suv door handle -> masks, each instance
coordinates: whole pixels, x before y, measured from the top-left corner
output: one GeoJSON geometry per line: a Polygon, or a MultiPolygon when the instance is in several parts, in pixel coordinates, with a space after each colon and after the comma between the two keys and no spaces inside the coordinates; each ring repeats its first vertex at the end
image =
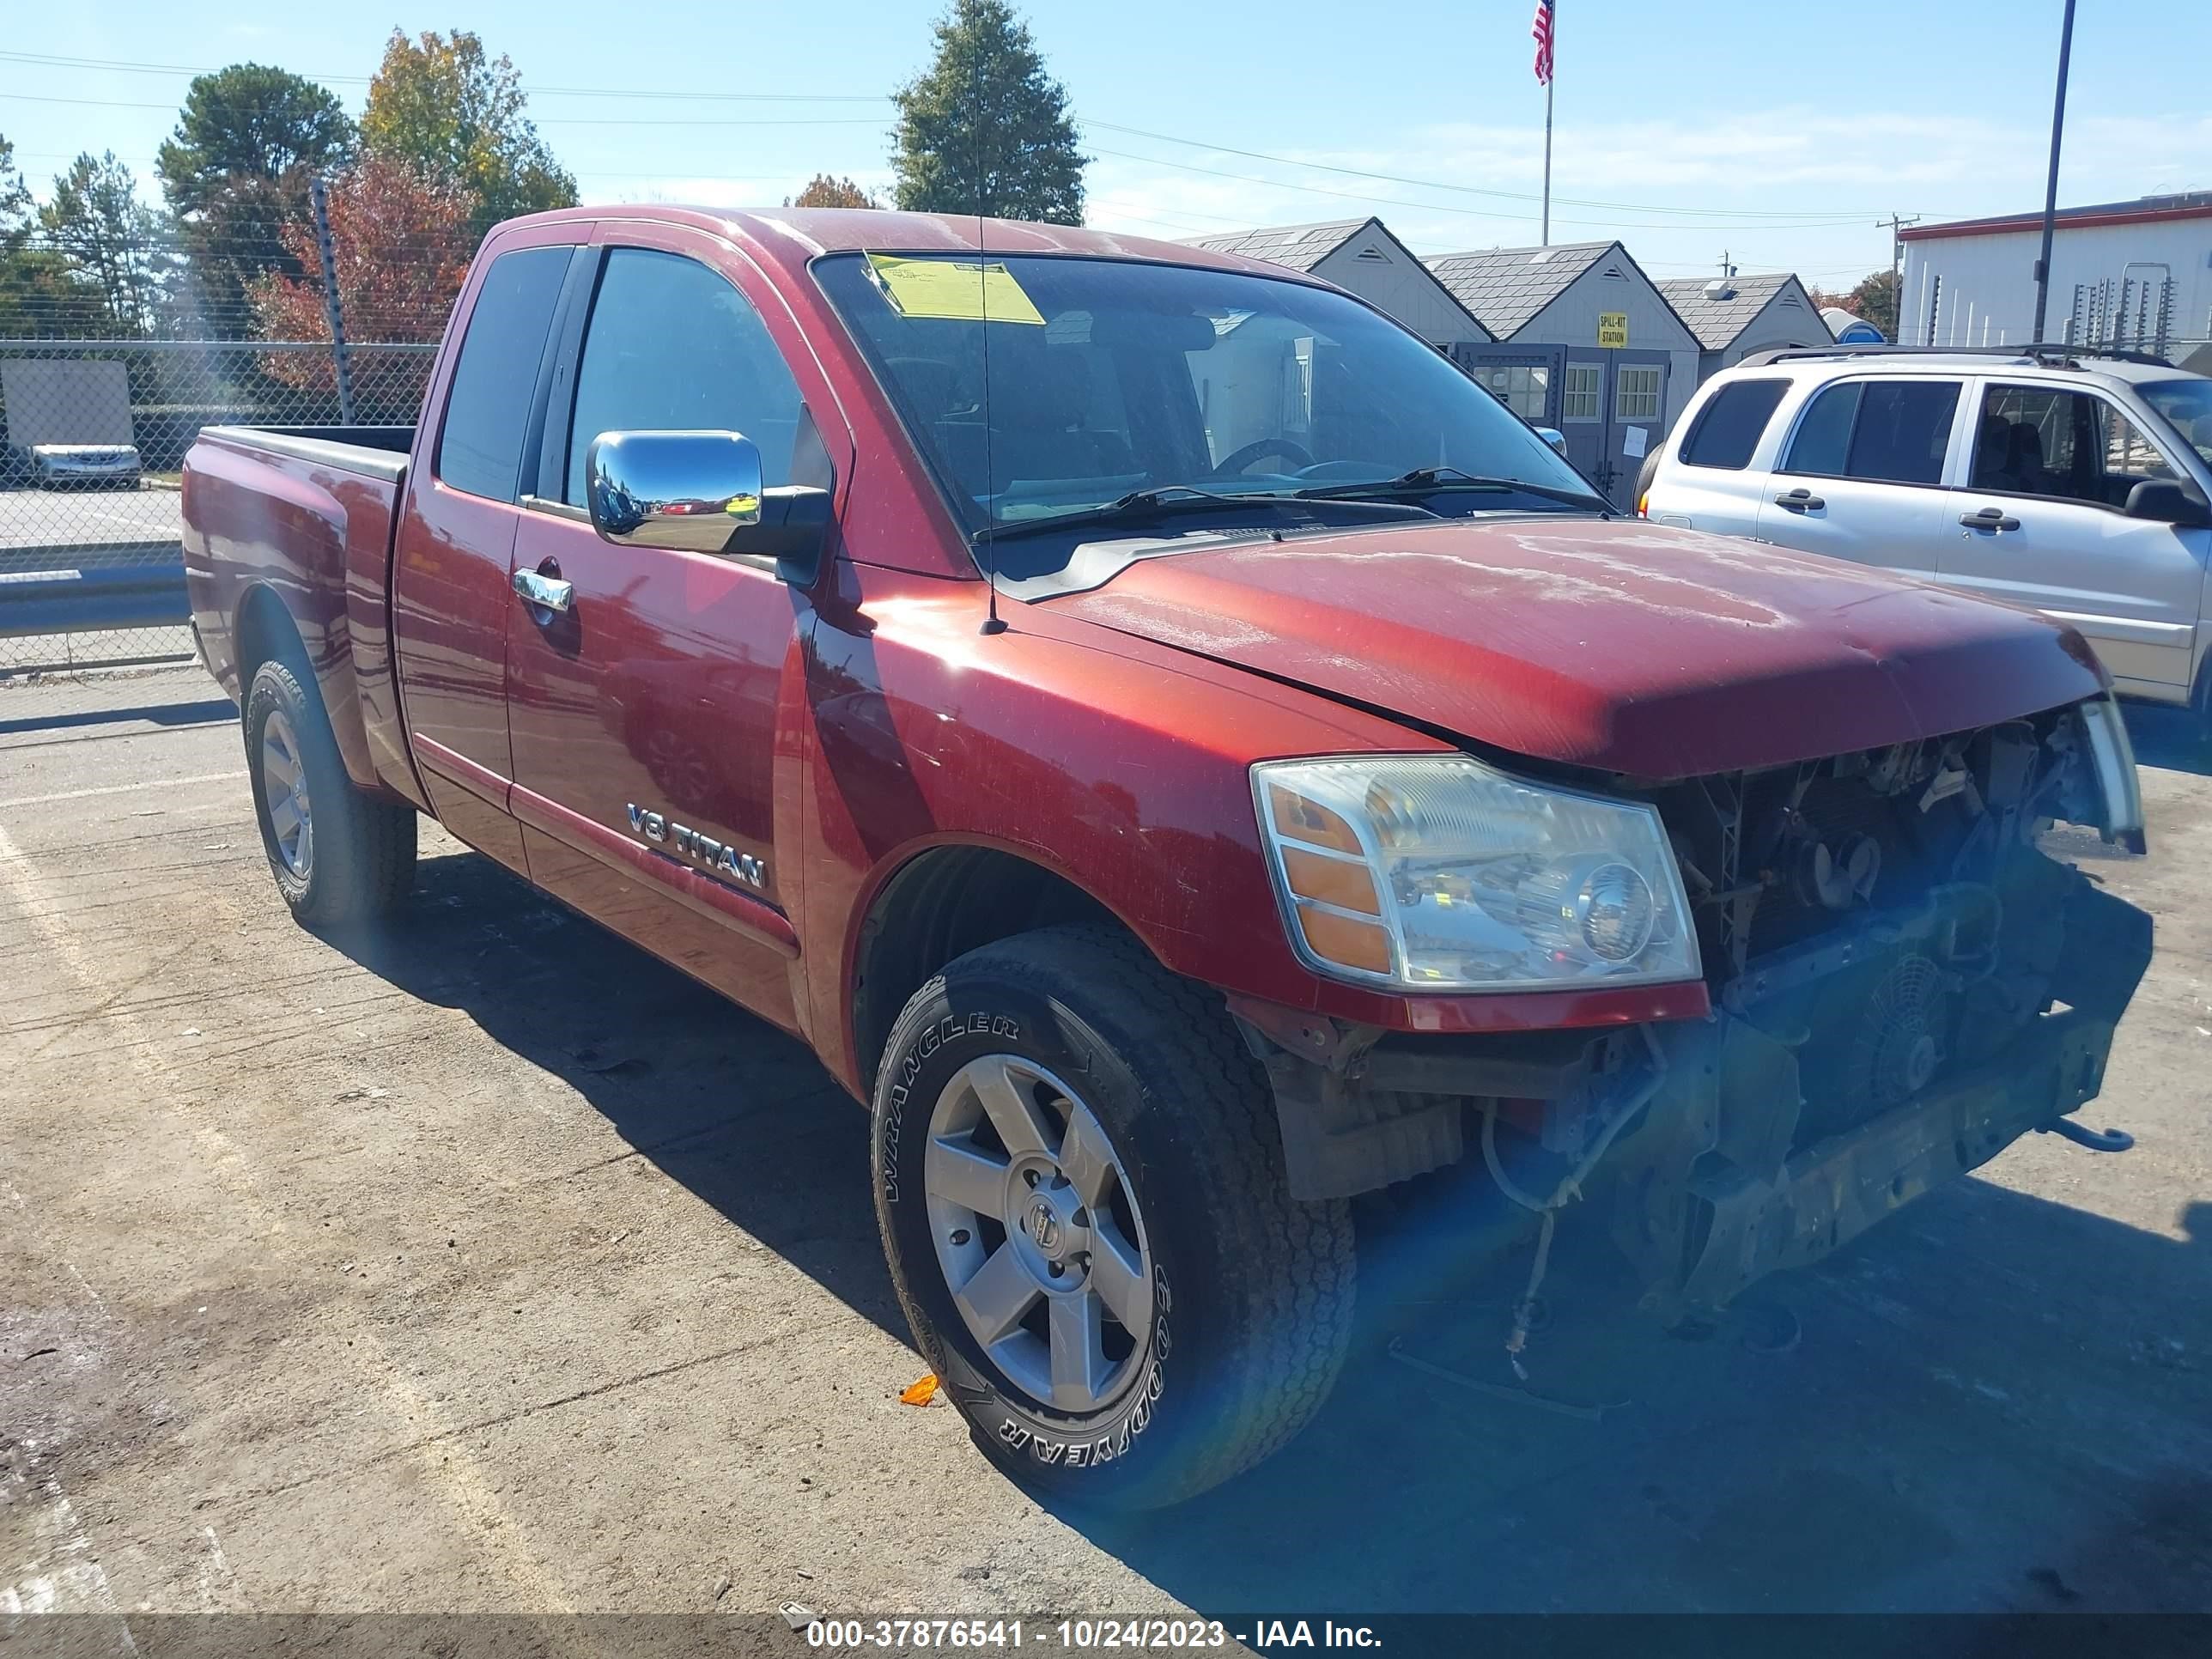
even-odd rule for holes
{"type": "Polygon", "coordinates": [[[1776,505],[1797,512],[1825,509],[1825,500],[1800,487],[1773,497],[1776,505]]]}
{"type": "Polygon", "coordinates": [[[517,595],[531,605],[548,612],[566,613],[572,609],[573,585],[566,580],[541,574],[537,572],[518,568],[512,574],[512,586],[517,595]]]}
{"type": "Polygon", "coordinates": [[[1960,515],[1958,522],[1969,528],[2000,532],[2017,531],[2021,526],[2020,520],[2005,514],[2001,508],[1991,507],[1960,515]]]}

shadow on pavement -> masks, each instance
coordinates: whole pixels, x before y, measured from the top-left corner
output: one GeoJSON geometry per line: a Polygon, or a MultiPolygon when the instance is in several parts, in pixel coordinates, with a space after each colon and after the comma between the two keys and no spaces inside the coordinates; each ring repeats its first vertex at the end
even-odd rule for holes
{"type": "Polygon", "coordinates": [[[238,708],[226,698],[219,697],[122,708],[57,711],[52,714],[0,720],[0,735],[139,721],[168,728],[237,721],[238,708]]]}
{"type": "Polygon", "coordinates": [[[2212,776],[2212,744],[2194,709],[2137,702],[2124,702],[2124,720],[2140,765],[2212,776]]]}
{"type": "MultiPolygon", "coordinates": [[[[1456,1170],[1362,1213],[1361,1340],[1336,1394],[1315,1425],[1267,1465],[1176,1511],[1132,1518],[1061,1517],[1169,1593],[1206,1614],[1563,1610],[2212,1610],[2212,1202],[2191,1205],[2172,1240],[1972,1178],[1941,1191],[1820,1267],[1761,1287],[1802,1321],[1796,1346],[1777,1354],[1746,1345],[1775,1323],[1739,1316],[1701,1341],[1671,1338],[1631,1307],[1611,1252],[1589,1224],[1564,1225],[1544,1297],[1552,1316],[1527,1354],[1533,1389],[1558,1402],[1611,1407],[1593,1420],[1498,1399],[1396,1361],[1388,1346],[1485,1382],[1510,1382],[1502,1344],[1529,1261],[1520,1241],[1482,1262],[1466,1241],[1486,1231],[1486,1187],[1456,1170]]],[[[879,1254],[866,1170],[866,1116],[801,1045],[527,889],[487,859],[470,854],[425,860],[414,908],[373,939],[336,941],[360,963],[408,993],[465,1012],[507,1049],[572,1081],[629,1142],[677,1181],[901,1341],[907,1338],[879,1254]]]]}

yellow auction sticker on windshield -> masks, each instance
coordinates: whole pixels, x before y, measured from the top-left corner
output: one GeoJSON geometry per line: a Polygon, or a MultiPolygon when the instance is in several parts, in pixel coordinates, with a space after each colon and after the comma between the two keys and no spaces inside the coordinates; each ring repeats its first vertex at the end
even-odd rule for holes
{"type": "Polygon", "coordinates": [[[911,318],[999,322],[1043,325],[1045,320],[1004,263],[953,259],[908,258],[872,253],[867,256],[872,269],[890,301],[902,315],[911,318]]]}

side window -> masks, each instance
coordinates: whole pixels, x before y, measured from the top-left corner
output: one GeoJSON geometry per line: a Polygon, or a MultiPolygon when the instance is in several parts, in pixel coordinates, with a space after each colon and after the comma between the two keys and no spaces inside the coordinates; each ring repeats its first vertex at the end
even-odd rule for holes
{"type": "Polygon", "coordinates": [[[470,316],[448,395],[435,462],[436,476],[453,489],[508,503],[516,500],[520,466],[539,364],[573,249],[566,246],[519,249],[497,257],[484,276],[470,316]]]}
{"type": "Polygon", "coordinates": [[[1650,365],[1622,365],[1616,369],[1616,418],[1622,421],[1656,422],[1661,412],[1662,375],[1660,367],[1650,365]]]}
{"type": "Polygon", "coordinates": [[[2177,477],[2160,450],[2117,407],[2090,393],[2042,386],[1992,385],[1985,389],[1980,410],[1971,478],[1974,489],[2040,495],[2120,508],[2136,483],[2177,477]]]}
{"type": "Polygon", "coordinates": [[[1474,377],[1516,414],[1532,422],[1541,422],[1547,416],[1550,369],[1544,366],[1511,365],[1480,365],[1476,368],[1474,377]]]}
{"type": "Polygon", "coordinates": [[[1598,364],[1568,363],[1563,374],[1562,422],[1594,422],[1600,419],[1602,368],[1598,364]]]}
{"type": "Polygon", "coordinates": [[[760,448],[765,485],[788,483],[801,402],[799,390],[757,313],[731,282],[696,260],[660,251],[618,247],[609,252],[578,364],[563,500],[573,505],[586,503],[584,466],[591,441],[601,433],[622,430],[736,430],[760,448]]]}
{"type": "Polygon", "coordinates": [[[1800,421],[1784,471],[1907,484],[1939,484],[1960,388],[1960,382],[1916,380],[1846,381],[1820,392],[1800,421]]]}
{"type": "Polygon", "coordinates": [[[1705,404],[1683,444],[1680,457],[1685,465],[1737,471],[1747,466],[1789,382],[1779,379],[1740,380],[1726,385],[1705,404]]]}

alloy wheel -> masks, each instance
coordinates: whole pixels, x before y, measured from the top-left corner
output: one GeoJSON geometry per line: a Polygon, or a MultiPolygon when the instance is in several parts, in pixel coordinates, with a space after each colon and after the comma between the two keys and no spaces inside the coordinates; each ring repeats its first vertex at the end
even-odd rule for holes
{"type": "Polygon", "coordinates": [[[967,1329],[1007,1380],[1037,1402],[1058,1412],[1085,1415],[1107,1407],[1134,1381],[1151,1337],[1154,1310],[1152,1263],[1133,1188],[1098,1117],[1067,1085],[1036,1063],[1012,1054],[990,1054],[969,1062],[948,1083],[933,1107],[924,1162],[924,1189],[936,1256],[967,1329]]]}

